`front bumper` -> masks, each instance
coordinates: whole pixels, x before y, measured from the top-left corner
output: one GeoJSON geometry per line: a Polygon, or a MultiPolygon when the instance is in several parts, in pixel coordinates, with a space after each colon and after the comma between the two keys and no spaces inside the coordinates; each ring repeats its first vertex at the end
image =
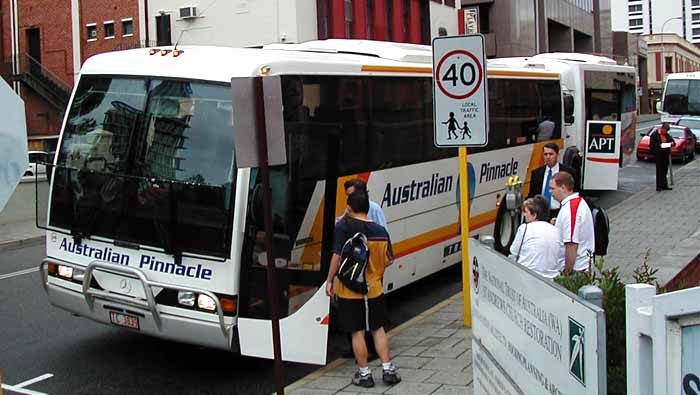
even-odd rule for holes
{"type": "MultiPolygon", "coordinates": [[[[78,315],[95,321],[114,326],[110,319],[110,313],[115,312],[138,317],[140,333],[175,341],[230,351],[237,346],[238,342],[236,327],[232,318],[225,320],[221,314],[218,321],[200,319],[174,314],[156,304],[151,294],[147,300],[137,299],[84,286],[82,292],[69,282],[53,277],[49,277],[46,265],[48,261],[43,261],[40,267],[40,271],[44,288],[52,305],[78,315]]],[[[91,279],[89,275],[91,266],[95,269],[99,267],[93,262],[86,269],[85,281],[91,279]]],[[[156,287],[165,285],[147,282],[149,287],[156,287]]],[[[69,266],[80,267],[64,262],[59,262],[69,266]]],[[[164,288],[173,288],[167,284],[164,288]]],[[[127,268],[131,271],[139,269],[127,268]]]]}

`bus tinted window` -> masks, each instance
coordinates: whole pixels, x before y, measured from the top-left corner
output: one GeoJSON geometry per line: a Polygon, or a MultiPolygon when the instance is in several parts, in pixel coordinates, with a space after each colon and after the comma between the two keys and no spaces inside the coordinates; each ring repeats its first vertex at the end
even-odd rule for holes
{"type": "MultiPolygon", "coordinates": [[[[328,150],[327,144],[338,144],[338,176],[413,164],[457,156],[457,149],[436,148],[433,143],[434,137],[432,91],[432,81],[428,78],[387,77],[283,76],[283,96],[290,164],[303,155],[325,162],[328,150]],[[313,141],[315,132],[330,137],[321,144],[306,144],[301,141],[313,141]],[[297,81],[302,88],[286,89],[292,80],[297,81]],[[301,90],[304,97],[296,97],[301,90]],[[290,114],[302,115],[291,118],[290,114]]],[[[488,147],[470,149],[471,153],[561,138],[562,123],[561,94],[559,80],[490,79],[489,85],[490,134],[488,147]]]]}
{"type": "Polygon", "coordinates": [[[561,97],[559,81],[516,80],[512,79],[497,79],[493,78],[488,80],[489,98],[489,109],[490,125],[488,150],[561,138],[561,97]]]}
{"type": "Polygon", "coordinates": [[[685,114],[692,115],[696,115],[700,114],[700,80],[693,80],[671,79],[667,82],[666,90],[664,93],[663,110],[671,114],[683,115],[685,114]]]}
{"type": "Polygon", "coordinates": [[[62,138],[52,196],[50,225],[71,230],[83,236],[93,235],[162,248],[167,252],[189,252],[224,257],[229,254],[233,203],[232,192],[235,184],[234,153],[234,130],[231,124],[232,110],[230,88],[225,85],[185,81],[95,76],[83,76],[80,81],[70,108],[62,138]]]}

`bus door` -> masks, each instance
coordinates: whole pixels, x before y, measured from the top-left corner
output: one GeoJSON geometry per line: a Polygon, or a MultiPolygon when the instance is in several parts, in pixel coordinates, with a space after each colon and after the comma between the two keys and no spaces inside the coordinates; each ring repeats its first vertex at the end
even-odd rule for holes
{"type": "Polygon", "coordinates": [[[273,348],[270,311],[267,289],[266,264],[274,264],[277,272],[277,295],[279,310],[282,360],[325,365],[329,322],[329,297],[325,295],[325,281],[329,265],[335,221],[337,137],[337,130],[331,125],[318,125],[311,120],[308,111],[301,108],[302,82],[291,77],[282,79],[287,158],[287,164],[269,168],[272,193],[273,241],[273,256],[268,259],[264,243],[265,231],[262,206],[261,178],[257,169],[251,169],[248,188],[247,211],[241,261],[238,328],[241,354],[265,358],[273,358],[273,348]]]}

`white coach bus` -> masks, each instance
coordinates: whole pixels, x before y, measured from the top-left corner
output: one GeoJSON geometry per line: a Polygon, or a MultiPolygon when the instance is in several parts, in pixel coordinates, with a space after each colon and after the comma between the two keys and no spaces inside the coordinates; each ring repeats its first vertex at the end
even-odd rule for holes
{"type": "MultiPolygon", "coordinates": [[[[51,183],[46,249],[48,255],[41,268],[50,303],[78,315],[159,337],[264,357],[273,356],[264,267],[268,261],[262,243],[264,232],[257,169],[236,169],[234,153],[236,130],[232,124],[231,77],[281,75],[287,165],[272,167],[274,265],[278,268],[283,360],[325,363],[329,303],[321,288],[328,270],[335,218],[345,210],[344,181],[357,176],[367,181],[371,198],[384,208],[397,259],[387,270],[384,286],[387,293],[460,261],[457,149],[438,149],[433,145],[432,56],[429,46],[345,40],[329,40],[245,49],[201,47],[142,49],[96,55],[84,64],[65,119],[51,183]]],[[[548,142],[565,143],[565,105],[560,73],[546,67],[504,66],[495,63],[488,68],[490,124],[489,146],[470,151],[469,176],[472,234],[492,234],[506,177],[517,175],[527,180],[531,170],[542,164],[541,147],[548,142]]]]}
{"type": "Polygon", "coordinates": [[[700,72],[684,72],[668,74],[665,85],[661,102],[657,104],[657,111],[662,115],[662,121],[676,122],[682,117],[700,117],[700,72]]]}

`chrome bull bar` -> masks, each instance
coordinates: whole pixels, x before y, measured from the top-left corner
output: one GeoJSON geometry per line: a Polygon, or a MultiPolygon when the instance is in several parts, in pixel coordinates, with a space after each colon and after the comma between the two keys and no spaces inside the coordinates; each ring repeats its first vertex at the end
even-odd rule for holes
{"type": "Polygon", "coordinates": [[[149,311],[153,317],[158,330],[162,330],[162,322],[153,291],[153,287],[186,292],[192,292],[206,295],[214,300],[220,328],[224,336],[228,336],[234,325],[226,325],[220,300],[213,292],[197,288],[178,286],[148,280],[142,270],[132,267],[117,265],[98,260],[94,260],[85,267],[53,258],[50,260],[43,260],[40,266],[40,273],[44,290],[48,292],[48,272],[47,267],[48,263],[54,263],[84,271],[83,275],[73,277],[82,281],[82,293],[89,308],[93,312],[95,298],[124,304],[149,311]],[[89,287],[93,278],[93,274],[96,269],[114,274],[121,275],[140,281],[143,288],[146,300],[135,298],[89,287]]]}

